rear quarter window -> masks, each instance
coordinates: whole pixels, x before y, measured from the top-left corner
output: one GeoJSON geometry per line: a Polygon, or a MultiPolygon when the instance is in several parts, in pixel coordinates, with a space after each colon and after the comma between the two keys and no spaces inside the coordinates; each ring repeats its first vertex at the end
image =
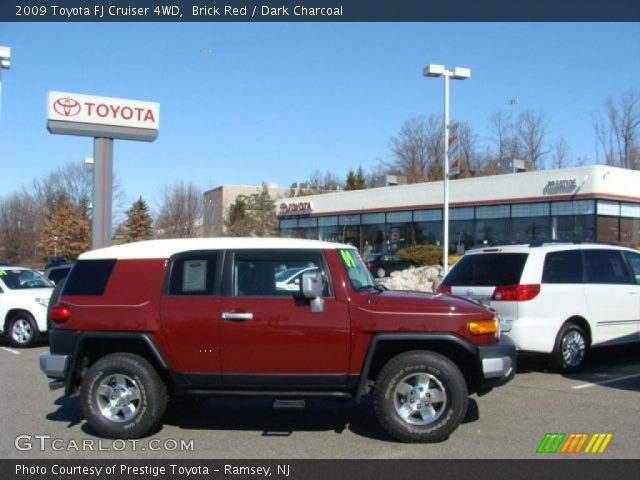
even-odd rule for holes
{"type": "Polygon", "coordinates": [[[570,284],[583,283],[583,264],[581,251],[577,250],[569,250],[565,251],[551,252],[546,254],[543,271],[542,283],[557,284],[570,284]]]}
{"type": "Polygon", "coordinates": [[[523,253],[482,253],[480,254],[472,254],[463,256],[455,265],[446,278],[444,282],[448,285],[455,286],[498,286],[519,284],[523,269],[529,254],[523,253]]]}
{"type": "Polygon", "coordinates": [[[62,295],[66,296],[85,295],[103,295],[114,267],[116,263],[116,259],[106,259],[104,260],[79,260],[74,266],[65,281],[62,295]]]}

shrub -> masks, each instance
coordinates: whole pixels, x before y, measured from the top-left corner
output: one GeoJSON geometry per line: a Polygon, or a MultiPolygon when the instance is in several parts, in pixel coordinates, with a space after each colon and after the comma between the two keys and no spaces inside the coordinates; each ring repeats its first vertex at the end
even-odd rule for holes
{"type": "Polygon", "coordinates": [[[419,265],[434,265],[442,263],[442,248],[434,245],[421,245],[419,246],[413,246],[402,249],[397,252],[401,258],[412,261],[419,265]]]}

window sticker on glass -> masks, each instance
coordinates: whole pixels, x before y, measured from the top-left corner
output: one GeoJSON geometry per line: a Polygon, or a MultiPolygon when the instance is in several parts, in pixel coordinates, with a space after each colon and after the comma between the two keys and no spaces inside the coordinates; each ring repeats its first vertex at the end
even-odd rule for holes
{"type": "Polygon", "coordinates": [[[0,270],[0,276],[6,276],[7,274],[5,270],[0,270]]]}
{"type": "Polygon", "coordinates": [[[183,279],[183,284],[182,289],[184,292],[203,291],[206,289],[206,276],[207,260],[188,260],[184,262],[183,279]]]}
{"type": "Polygon", "coordinates": [[[356,263],[352,256],[352,255],[351,251],[347,250],[340,250],[340,252],[342,259],[344,263],[347,268],[352,268],[356,267],[356,263]]]}

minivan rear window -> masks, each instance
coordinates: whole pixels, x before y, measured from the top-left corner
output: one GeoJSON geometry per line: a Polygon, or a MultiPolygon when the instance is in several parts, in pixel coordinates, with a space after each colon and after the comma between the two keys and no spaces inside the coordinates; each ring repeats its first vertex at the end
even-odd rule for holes
{"type": "Polygon", "coordinates": [[[482,254],[476,254],[464,255],[454,266],[443,282],[452,286],[498,286],[519,284],[523,269],[528,256],[526,253],[484,253],[482,254]]]}
{"type": "Polygon", "coordinates": [[[68,276],[65,283],[63,293],[64,296],[80,295],[102,295],[105,290],[112,271],[116,263],[116,259],[108,259],[106,260],[83,260],[76,262],[68,276]]]}

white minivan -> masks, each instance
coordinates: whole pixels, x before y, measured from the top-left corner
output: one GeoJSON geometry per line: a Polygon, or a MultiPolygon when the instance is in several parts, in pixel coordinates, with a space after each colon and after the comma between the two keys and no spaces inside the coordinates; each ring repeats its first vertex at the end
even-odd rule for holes
{"type": "Polygon", "coordinates": [[[438,288],[439,292],[476,299],[496,310],[500,316],[503,339],[513,342],[518,350],[550,354],[554,369],[564,372],[577,371],[584,365],[588,349],[592,347],[640,341],[640,252],[632,249],[608,244],[588,243],[535,243],[528,245],[499,246],[470,250],[455,264],[438,288]]]}

